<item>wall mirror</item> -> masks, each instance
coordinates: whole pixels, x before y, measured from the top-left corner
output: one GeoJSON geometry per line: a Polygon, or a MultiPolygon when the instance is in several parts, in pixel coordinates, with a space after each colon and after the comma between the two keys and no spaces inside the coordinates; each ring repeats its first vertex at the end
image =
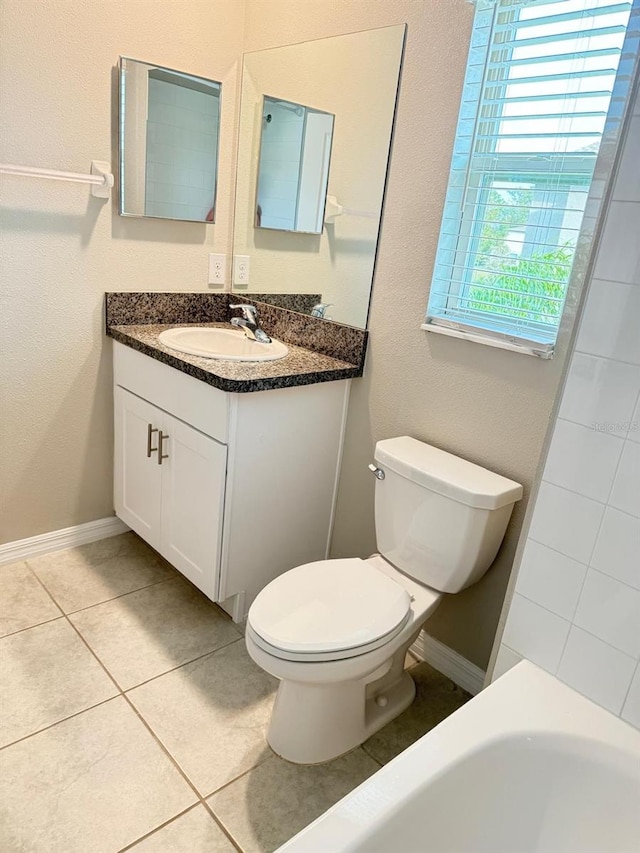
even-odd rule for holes
{"type": "Polygon", "coordinates": [[[124,216],[151,217],[214,223],[217,176],[221,83],[124,57],[120,57],[120,108],[119,113],[120,193],[119,213],[124,216]]]}
{"type": "MultiPolygon", "coordinates": [[[[366,327],[406,26],[398,25],[244,54],[243,68],[234,231],[234,254],[250,256],[250,279],[248,285],[234,285],[234,292],[258,294],[263,300],[287,306],[282,294],[313,294],[328,306],[324,317],[361,328],[366,327]],[[269,227],[263,208],[259,227],[257,221],[257,203],[262,207],[263,158],[261,148],[265,125],[274,124],[275,104],[286,105],[287,116],[303,119],[294,112],[311,104],[318,117],[333,116],[331,144],[326,140],[326,125],[319,146],[327,153],[327,205],[317,229],[301,228],[305,233],[269,227]]],[[[286,160],[286,138],[273,146],[274,160],[286,160]]],[[[280,186],[275,189],[289,199],[294,197],[293,188],[280,186]]],[[[316,205],[325,193],[317,180],[315,191],[316,205]]],[[[315,299],[300,299],[311,307],[315,299]]]]}
{"type": "Polygon", "coordinates": [[[263,101],[257,184],[255,226],[268,229],[321,234],[324,217],[334,119],[332,114],[303,105],[265,95],[263,101]]]}

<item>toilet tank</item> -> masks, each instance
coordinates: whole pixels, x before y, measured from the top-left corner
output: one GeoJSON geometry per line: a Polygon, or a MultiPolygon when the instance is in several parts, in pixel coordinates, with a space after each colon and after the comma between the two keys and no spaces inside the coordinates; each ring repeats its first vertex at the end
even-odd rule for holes
{"type": "Polygon", "coordinates": [[[455,593],[479,580],[493,562],[504,536],[515,502],[521,499],[523,491],[520,484],[460,458],[412,438],[405,436],[377,442],[374,460],[385,476],[376,480],[375,503],[375,520],[378,551],[393,565],[425,585],[442,592],[455,593]]]}

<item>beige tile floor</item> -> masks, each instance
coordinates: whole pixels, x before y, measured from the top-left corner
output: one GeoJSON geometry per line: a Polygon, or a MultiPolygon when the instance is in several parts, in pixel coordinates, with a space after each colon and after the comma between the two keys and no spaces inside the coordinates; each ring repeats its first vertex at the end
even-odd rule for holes
{"type": "Polygon", "coordinates": [[[218,853],[272,851],[467,700],[468,696],[424,663],[411,667],[419,692],[412,707],[357,749],[323,766],[295,766],[274,755],[264,739],[276,684],[247,657],[241,632],[212,604],[133,534],[127,534],[0,568],[0,850],[4,853],[118,853],[218,853]]]}

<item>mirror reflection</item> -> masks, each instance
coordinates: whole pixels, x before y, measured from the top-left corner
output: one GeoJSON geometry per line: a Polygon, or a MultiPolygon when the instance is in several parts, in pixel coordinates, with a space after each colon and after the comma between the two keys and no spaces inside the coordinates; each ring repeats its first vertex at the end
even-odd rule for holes
{"type": "Polygon", "coordinates": [[[221,83],[124,57],[120,58],[120,214],[126,216],[142,216],[214,223],[217,173],[221,83]]]}
{"type": "MultiPolygon", "coordinates": [[[[249,53],[244,55],[239,138],[233,253],[250,257],[250,281],[233,287],[238,294],[254,293],[285,307],[310,311],[336,321],[362,328],[366,327],[405,32],[404,24],[249,53]],[[302,228],[303,234],[267,224],[275,211],[268,212],[263,189],[263,159],[261,141],[275,122],[275,104],[284,105],[292,126],[304,118],[294,111],[312,104],[318,117],[333,116],[328,182],[317,180],[325,172],[316,169],[316,185],[311,198],[325,208],[317,220],[317,229],[302,228]],[[257,203],[260,207],[260,227],[256,227],[257,203]],[[291,294],[303,295],[292,301],[291,294]]],[[[289,188],[288,203],[288,224],[292,221],[293,200],[299,197],[298,189],[289,188]]],[[[273,145],[277,157],[286,149],[273,145]]]]}
{"type": "Polygon", "coordinates": [[[322,233],[334,119],[333,114],[281,99],[265,96],[263,103],[261,137],[257,186],[256,227],[278,230],[313,233],[322,233]]]}

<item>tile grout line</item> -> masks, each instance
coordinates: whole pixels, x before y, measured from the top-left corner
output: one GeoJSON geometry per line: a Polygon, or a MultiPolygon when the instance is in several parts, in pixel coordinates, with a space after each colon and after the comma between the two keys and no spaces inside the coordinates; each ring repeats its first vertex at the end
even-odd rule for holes
{"type": "MultiPolygon", "coordinates": [[[[195,795],[198,802],[194,806],[200,803],[209,811],[205,800],[189,777],[156,734],[149,723],[145,720],[141,713],[126,694],[122,694],[123,697],[138,718],[142,723],[159,747],[191,789],[195,795]]],[[[235,848],[241,850],[230,836],[225,827],[220,824],[217,818],[215,818],[216,825],[217,823],[225,835],[232,843],[235,848]]]]}
{"type": "MultiPolygon", "coordinates": [[[[109,671],[97,654],[91,647],[79,630],[69,618],[69,615],[64,612],[53,595],[47,588],[31,567],[27,564],[28,569],[53,602],[62,612],[62,616],[72,628],[76,634],[110,679],[118,690],[118,694],[107,699],[90,707],[96,707],[121,696],[136,716],[147,730],[152,738],[196,796],[197,801],[185,811],[188,811],[201,803],[212,817],[223,833],[228,839],[234,848],[242,853],[242,850],[218,819],[187,775],[174,758],[133,703],[125,691],[119,684],[115,678],[109,671]]],[[[220,649],[229,646],[243,638],[239,633],[239,636],[221,646],[207,652],[193,660],[198,660],[213,654],[220,649]]],[[[168,671],[172,672],[195,661],[189,660],[168,671]]],[[[141,684],[145,684],[168,673],[164,672],[141,684]]],[[[170,823],[185,812],[181,812],[173,817],[163,825],[170,823]]],[[[86,708],[65,719],[80,715],[90,708],[86,708]]],[[[169,578],[148,586],[154,586],[176,578],[169,578]]],[[[64,720],[59,720],[46,728],[52,728],[64,720]]],[[[21,740],[25,740],[39,732],[35,732],[26,736],[21,740]]],[[[136,843],[146,836],[143,836],[135,840],[132,844],[136,843]]],[[[127,690],[132,690],[141,685],[135,685],[127,690]]],[[[150,834],[158,830],[161,827],[156,827],[150,834]]],[[[123,597],[131,593],[125,593],[121,596],[115,598],[123,597]]],[[[98,605],[92,605],[85,610],[98,605]]],[[[137,592],[137,590],[133,590],[130,592],[137,592]]],[[[116,599],[110,599],[111,602],[116,599]]],[[[73,611],[76,613],[82,611],[73,611]]]]}
{"type": "Polygon", "coordinates": [[[121,689],[123,694],[127,694],[141,687],[161,678],[182,668],[201,660],[222,650],[232,645],[242,639],[241,636],[227,642],[197,656],[181,663],[172,668],[155,675],[143,681],[129,687],[121,689]]]}
{"type": "Polygon", "coordinates": [[[175,580],[175,577],[171,577],[156,581],[149,584],[129,590],[128,591],[104,600],[72,610],[69,610],[66,615],[74,615],[104,604],[110,603],[131,594],[171,581],[175,580]]]}
{"type": "Polygon", "coordinates": [[[628,589],[633,591],[637,593],[640,592],[640,587],[635,587],[631,584],[615,576],[609,574],[596,566],[591,565],[588,566],[588,570],[614,581],[615,581],[628,589]]]}
{"type": "Polygon", "coordinates": [[[22,742],[51,729],[60,724],[79,716],[88,711],[99,707],[120,697],[122,693],[117,693],[96,703],[81,709],[32,732],[6,744],[0,746],[0,752],[22,742]]]}
{"type": "Polygon", "coordinates": [[[19,629],[5,634],[0,637],[0,641],[1,641],[9,637],[13,637],[32,629],[43,625],[50,624],[55,621],[57,621],[64,618],[66,614],[62,613],[60,615],[52,618],[37,622],[24,628],[19,629]]]}
{"type": "MultiPolygon", "coordinates": [[[[115,686],[118,692],[114,695],[100,702],[83,709],[51,724],[14,741],[0,748],[0,752],[4,749],[23,741],[54,727],[60,723],[78,716],[89,710],[100,706],[120,697],[124,699],[147,730],[153,739],[191,789],[197,798],[197,802],[193,804],[186,810],[174,816],[162,826],[166,825],[179,817],[183,814],[200,804],[203,805],[223,833],[228,839],[234,848],[242,853],[242,850],[224,826],[213,812],[211,808],[205,801],[205,797],[201,795],[195,786],[155,733],[149,724],[138,710],[133,704],[127,693],[119,684],[96,653],[91,647],[78,629],[63,611],[53,595],[47,588],[31,567],[27,565],[29,571],[52,601],[61,611],[61,616],[47,621],[51,622],[63,619],[69,624],[75,633],[115,686]]],[[[237,637],[221,646],[207,652],[195,659],[187,661],[168,671],[173,672],[188,664],[213,654],[223,648],[225,648],[242,639],[241,634],[237,637]]],[[[144,682],[139,685],[135,685],[127,690],[132,690],[141,685],[157,679],[168,673],[164,672],[144,682]]],[[[211,796],[215,793],[243,776],[244,772],[228,783],[207,796],[211,796]]],[[[156,826],[150,833],[135,840],[132,844],[134,844],[161,828],[156,826]]],[[[129,845],[121,850],[129,849],[132,845],[129,845]]],[[[246,772],[249,772],[259,765],[256,765],[246,772]]],[[[99,605],[90,605],[93,607],[99,605]]],[[[165,582],[164,580],[157,583],[165,582]]],[[[149,586],[157,585],[156,583],[149,586]]]]}
{"type": "MultiPolygon", "coordinates": [[[[627,433],[626,431],[624,435],[619,435],[611,430],[611,432],[595,429],[592,422],[589,424],[567,417],[564,415],[559,415],[556,419],[556,424],[560,422],[566,423],[580,428],[587,431],[590,434],[594,434],[625,442],[627,433]]],[[[622,421],[622,423],[627,423],[627,421],[622,421]]]]}
{"type": "MultiPolygon", "coordinates": [[[[637,362],[631,361],[613,356],[605,355],[587,350],[581,349],[576,346],[574,353],[599,359],[610,362],[614,362],[618,364],[623,364],[629,366],[636,367],[636,368],[640,366],[637,362]]],[[[611,282],[614,284],[628,284],[625,282],[611,282]]],[[[637,287],[637,285],[627,285],[633,287],[637,287]]]]}
{"type": "Polygon", "coordinates": [[[632,674],[620,708],[619,716],[623,719],[622,714],[629,696],[633,682],[636,676],[640,671],[640,659],[636,664],[636,666],[632,674]]]}
{"type": "Polygon", "coordinates": [[[215,823],[229,840],[235,849],[240,853],[244,853],[243,849],[230,832],[221,820],[215,813],[209,803],[203,799],[202,804],[215,823]]]}
{"type": "MultiPolygon", "coordinates": [[[[114,598],[68,613],[64,612],[52,593],[47,588],[32,568],[28,566],[29,571],[33,574],[37,581],[56,606],[60,609],[62,616],[52,620],[47,620],[51,622],[61,618],[66,619],[87,648],[95,658],[105,672],[114,683],[121,695],[138,687],[157,679],[186,665],[214,653],[219,650],[233,644],[242,638],[242,634],[232,640],[207,651],[197,657],[181,663],[140,683],[127,688],[122,688],[115,678],[111,673],[95,651],[69,617],[76,614],[110,602],[145,589],[170,581],[174,580],[181,577],[178,572],[174,578],[168,578],[140,588],[123,594],[114,598]]],[[[29,627],[21,630],[22,631],[29,630],[29,627]]]]}
{"type": "MultiPolygon", "coordinates": [[[[266,743],[266,752],[262,759],[249,768],[210,793],[202,796],[195,785],[155,732],[127,694],[136,688],[205,658],[211,657],[217,652],[234,644],[243,639],[242,634],[237,630],[237,636],[224,643],[174,667],[132,687],[124,689],[70,618],[74,614],[108,602],[102,602],[68,613],[63,611],[54,595],[28,563],[27,569],[48,597],[60,611],[62,615],[14,633],[18,633],[46,624],[65,619],[81,642],[108,677],[116,692],[102,701],[89,706],[52,723],[13,742],[7,746],[26,740],[67,720],[121,697],[140,721],[158,747],[192,791],[195,798],[194,802],[151,830],[120,849],[119,853],[130,850],[139,842],[149,837],[187,813],[202,805],[222,834],[236,851],[243,853],[243,849],[206,799],[231,786],[275,756],[266,743]]],[[[169,578],[127,592],[106,601],[111,601],[173,579],[169,578]]],[[[378,767],[382,766],[380,762],[364,750],[362,751],[378,767]]]]}
{"type": "MultiPolygon", "coordinates": [[[[123,691],[121,687],[115,678],[108,670],[102,661],[91,647],[75,625],[69,618],[67,614],[63,612],[63,617],[71,627],[75,633],[109,678],[113,683],[117,689],[119,694],[122,695],[123,691]]],[[[46,588],[42,582],[37,576],[35,572],[33,572],[34,575],[55,604],[61,609],[59,604],[50,591],[46,588]]]]}
{"type": "MultiPolygon", "coordinates": [[[[587,565],[587,570],[583,578],[570,621],[570,627],[564,642],[557,666],[553,674],[556,675],[560,669],[567,647],[571,633],[571,628],[574,626],[584,631],[585,629],[575,623],[576,618],[589,573],[592,569],[592,561],[604,524],[605,515],[608,507],[612,506],[609,502],[612,494],[622,458],[622,452],[624,448],[624,442],[623,446],[618,457],[607,494],[607,498],[599,521],[596,533],[593,540],[593,544],[590,550],[587,565]]],[[[585,631],[612,648],[617,648],[606,641],[589,631],[585,631]]],[[[621,649],[616,650],[624,654],[621,649]]]]}
{"type": "MultiPolygon", "coordinates": [[[[518,595],[536,606],[559,619],[568,624],[570,629],[574,627],[596,639],[603,644],[607,646],[611,649],[623,655],[632,660],[637,660],[634,655],[615,646],[608,641],[603,639],[591,631],[572,621],[558,614],[536,601],[520,592],[517,592],[518,595]]],[[[514,649],[506,643],[500,643],[503,645],[507,646],[509,649],[522,657],[523,653],[514,649]]],[[[540,664],[535,664],[537,665],[554,675],[555,676],[557,671],[552,673],[540,664]]],[[[568,634],[563,647],[563,654],[568,640],[568,634]]],[[[525,659],[532,660],[528,658],[524,655],[525,659]]],[[[611,576],[605,575],[607,577],[611,576]]]]}
{"type": "MultiPolygon", "coordinates": [[[[62,610],[54,597],[51,593],[45,586],[31,567],[27,564],[28,569],[39,584],[52,601],[62,612],[62,616],[43,624],[49,624],[54,621],[65,620],[87,649],[116,688],[117,693],[102,701],[89,706],[52,723],[10,743],[0,747],[0,751],[16,744],[52,728],[60,723],[73,718],[87,711],[100,706],[118,697],[118,695],[123,695],[120,686],[87,643],[77,629],[62,610]]],[[[38,625],[30,627],[40,627],[38,625]]]]}
{"type": "MultiPolygon", "coordinates": [[[[63,617],[66,615],[49,590],[44,584],[36,573],[29,564],[29,560],[25,560],[24,562],[29,572],[53,603],[58,609],[63,617]]],[[[47,620],[50,621],[55,621],[53,620],[47,620]]],[[[21,629],[24,630],[29,630],[27,629],[21,629]]]]}
{"type": "Polygon", "coordinates": [[[123,694],[123,697],[136,716],[142,723],[162,751],[179,773],[181,777],[185,780],[195,795],[197,800],[201,802],[202,798],[196,787],[189,778],[153,730],[148,722],[144,718],[141,713],[127,696],[123,694]]]}
{"type": "Polygon", "coordinates": [[[280,758],[271,748],[265,740],[265,745],[268,751],[268,753],[255,764],[251,767],[246,769],[236,777],[226,782],[209,793],[203,796],[203,800],[210,798],[224,790],[265,763],[273,757],[280,758]]]}
{"type": "MultiPolygon", "coordinates": [[[[585,500],[605,508],[610,507],[635,519],[639,518],[631,512],[619,508],[615,505],[589,496],[563,485],[558,484],[549,480],[543,475],[541,482],[559,489],[564,492],[580,497],[585,500]]],[[[616,473],[617,473],[622,452],[616,466],[616,473]]],[[[627,442],[628,438],[622,438],[623,443],[627,442]]],[[[634,444],[638,443],[631,440],[630,443],[634,444]]],[[[610,489],[609,496],[612,493],[610,489]]]]}
{"type": "Polygon", "coordinates": [[[381,768],[386,765],[370,753],[364,743],[359,746],[367,756],[377,764],[381,768]]]}
{"type": "Polygon", "coordinates": [[[133,589],[115,596],[75,610],[71,610],[67,612],[63,610],[45,584],[37,574],[35,570],[28,565],[29,561],[26,559],[25,564],[38,583],[60,611],[60,615],[8,633],[1,636],[0,640],[6,637],[15,635],[47,623],[85,611],[116,600],[131,594],[175,579],[173,578],[165,578],[147,585],[133,589]]]}
{"type": "MultiPolygon", "coordinates": [[[[91,710],[109,702],[134,690],[141,686],[145,685],[194,662],[214,654],[218,651],[238,641],[233,641],[208,652],[194,659],[181,664],[146,681],[123,690],[103,663],[78,630],[64,615],[48,622],[38,624],[30,627],[35,627],[64,619],[71,625],[75,632],[117,688],[117,693],[55,721],[15,740],[0,746],[0,752],[5,749],[52,728],[58,724],[74,718],[87,711],[91,710]]],[[[11,636],[31,629],[29,628],[6,636],[11,636]]],[[[2,637],[0,641],[6,638],[2,637]]]]}
{"type": "MultiPolygon", "coordinates": [[[[543,474],[541,482],[551,486],[569,494],[571,494],[604,508],[608,506],[605,501],[590,496],[564,485],[561,485],[550,480],[543,474]]],[[[621,439],[624,443],[625,439],[621,439]]],[[[546,472],[546,465],[545,470],[546,472]]]]}
{"type": "Polygon", "coordinates": [[[199,807],[200,803],[196,803],[191,805],[179,813],[134,840],[125,846],[118,849],[117,853],[124,853],[130,850],[140,842],[147,839],[176,820],[199,807]]]}

